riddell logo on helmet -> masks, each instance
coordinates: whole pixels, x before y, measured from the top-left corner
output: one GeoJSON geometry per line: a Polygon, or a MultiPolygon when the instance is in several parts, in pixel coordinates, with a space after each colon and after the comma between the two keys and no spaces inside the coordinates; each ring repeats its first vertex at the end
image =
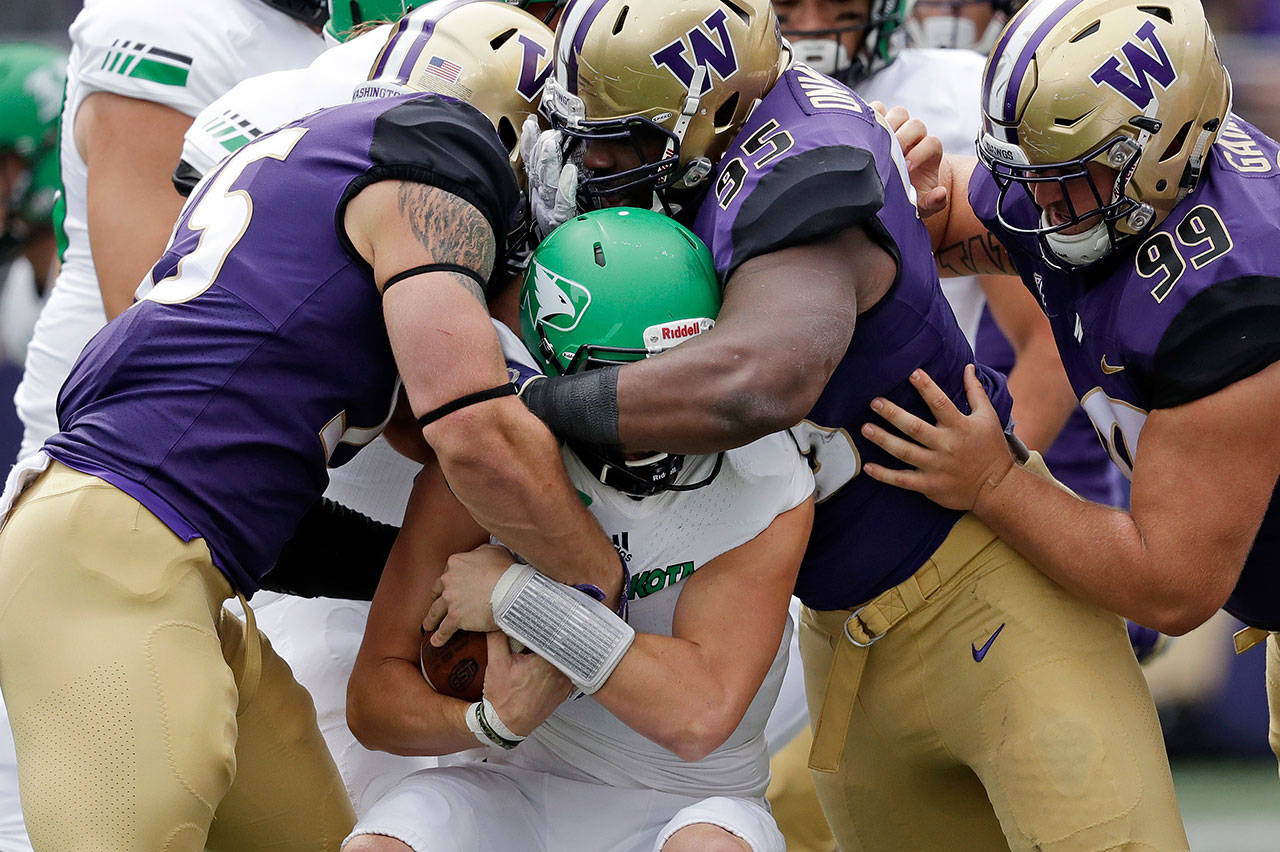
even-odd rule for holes
{"type": "MultiPolygon", "coordinates": [[[[656,67],[669,69],[688,89],[692,87],[695,70],[698,66],[705,66],[725,81],[738,70],[738,62],[726,22],[726,11],[718,9],[702,22],[702,28],[695,28],[652,54],[651,59],[656,67]],[[713,33],[719,42],[719,46],[715,45],[706,33],[713,33]],[[687,50],[693,56],[692,64],[685,56],[687,50]]],[[[699,95],[705,94],[711,87],[710,72],[704,78],[699,95]]]]}
{"type": "Polygon", "coordinates": [[[714,320],[707,318],[696,318],[685,320],[678,320],[651,326],[645,329],[643,336],[646,350],[652,355],[670,348],[705,331],[714,326],[714,320]]]}

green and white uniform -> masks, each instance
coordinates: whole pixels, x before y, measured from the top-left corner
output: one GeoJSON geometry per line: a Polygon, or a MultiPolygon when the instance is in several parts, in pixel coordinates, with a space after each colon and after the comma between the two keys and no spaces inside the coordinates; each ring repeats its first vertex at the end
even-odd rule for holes
{"type": "MultiPolygon", "coordinates": [[[[425,771],[411,775],[362,817],[353,834],[383,834],[399,839],[414,849],[483,849],[504,852],[577,848],[646,852],[659,849],[677,829],[699,821],[719,825],[746,840],[756,852],[781,852],[784,843],[764,803],[769,757],[763,730],[786,670],[792,626],[789,620],[774,661],[739,725],[724,744],[696,763],[687,762],[628,727],[589,695],[565,702],[513,752],[490,749],[485,762],[425,771]]],[[[812,473],[787,433],[777,433],[725,453],[720,473],[706,486],[690,491],[667,491],[638,500],[603,484],[570,450],[563,451],[566,470],[590,511],[624,557],[631,573],[628,621],[638,632],[669,636],[685,581],[712,559],[755,538],[781,514],[802,503],[813,491],[812,473]]],[[[531,365],[533,361],[516,336],[495,322],[507,361],[531,365]]],[[[679,483],[696,482],[706,477],[715,463],[714,456],[688,456],[679,483]]]]}

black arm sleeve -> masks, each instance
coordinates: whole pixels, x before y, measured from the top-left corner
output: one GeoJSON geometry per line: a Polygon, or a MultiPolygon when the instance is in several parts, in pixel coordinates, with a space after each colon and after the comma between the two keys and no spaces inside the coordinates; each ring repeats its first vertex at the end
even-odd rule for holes
{"type": "MultiPolygon", "coordinates": [[[[782,160],[754,187],[734,220],[732,232],[733,250],[730,266],[723,274],[726,279],[739,266],[754,257],[791,246],[800,245],[833,235],[853,226],[868,224],[885,203],[884,189],[872,154],[867,150],[842,145],[816,148],[782,160]]],[[[715,203],[713,198],[703,203],[715,203]]]]}
{"type": "Polygon", "coordinates": [[[1135,376],[1151,408],[1169,408],[1205,397],[1235,382],[1255,374],[1280,359],[1280,276],[1243,276],[1218,283],[1193,297],[1171,322],[1160,341],[1153,359],[1151,372],[1135,376]]]}
{"type": "Polygon", "coordinates": [[[336,502],[322,498],[304,516],[293,536],[286,544],[272,570],[262,579],[261,586],[267,590],[305,597],[325,597],[367,601],[372,599],[392,546],[399,531],[397,527],[378,522],[336,502]]]}

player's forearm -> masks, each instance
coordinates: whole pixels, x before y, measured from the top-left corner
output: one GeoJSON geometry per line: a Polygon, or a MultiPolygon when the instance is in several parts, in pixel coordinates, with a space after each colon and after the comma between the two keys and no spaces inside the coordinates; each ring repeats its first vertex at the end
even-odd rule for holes
{"type": "Polygon", "coordinates": [[[493,403],[493,410],[481,418],[465,409],[451,416],[451,435],[429,435],[451,490],[479,524],[546,575],[569,584],[591,583],[604,590],[611,605],[616,605],[622,582],[621,567],[616,551],[582,503],[563,468],[559,448],[552,436],[519,402],[510,399],[509,404],[493,403]]]}
{"type": "Polygon", "coordinates": [[[1031,449],[1044,451],[1054,442],[1077,404],[1055,349],[1047,352],[1037,348],[1028,348],[1018,353],[1013,367],[1008,376],[1008,387],[1013,399],[1012,418],[1017,436],[1031,449]]]}
{"type": "Polygon", "coordinates": [[[700,760],[725,742],[739,724],[767,669],[767,664],[744,678],[742,668],[750,665],[739,659],[731,667],[709,658],[695,643],[676,638],[640,633],[607,682],[593,697],[635,731],[690,762],[700,760]]]}
{"type": "Polygon", "coordinates": [[[416,666],[404,659],[384,659],[366,664],[359,660],[349,682],[347,700],[347,722],[352,732],[365,748],[403,755],[438,755],[449,754],[476,747],[479,742],[467,727],[464,715],[468,702],[438,694],[429,686],[416,666]]]}
{"type": "Polygon", "coordinates": [[[721,341],[694,351],[674,351],[667,357],[628,365],[619,371],[618,388],[619,435],[623,445],[631,449],[689,453],[713,453],[737,447],[795,424],[808,412],[821,390],[821,379],[810,380],[811,374],[796,376],[794,382],[784,382],[776,365],[762,364],[759,355],[748,348],[736,349],[731,341],[721,341]]]}
{"type": "Polygon", "coordinates": [[[1199,566],[1180,548],[1172,547],[1166,531],[1142,529],[1130,513],[1075,498],[1061,488],[1016,464],[996,488],[985,490],[974,509],[975,514],[1047,576],[1078,597],[1170,635],[1179,635],[1203,622],[1224,602],[1207,593],[1196,577],[1199,566]]]}

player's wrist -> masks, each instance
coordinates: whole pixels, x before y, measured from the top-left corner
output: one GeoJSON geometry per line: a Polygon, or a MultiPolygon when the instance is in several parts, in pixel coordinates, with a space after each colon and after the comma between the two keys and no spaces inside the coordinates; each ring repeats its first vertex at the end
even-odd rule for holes
{"type": "Polygon", "coordinates": [[[972,509],[973,513],[985,521],[999,514],[1001,506],[1006,502],[1008,493],[1015,489],[1017,475],[1014,470],[1023,468],[1015,460],[1011,453],[997,459],[988,467],[979,483],[972,509]]]}
{"type": "Polygon", "coordinates": [[[508,750],[514,749],[528,737],[514,732],[504,723],[495,707],[487,697],[482,697],[480,701],[474,702],[466,708],[465,719],[468,728],[482,745],[493,745],[508,750]]]}

